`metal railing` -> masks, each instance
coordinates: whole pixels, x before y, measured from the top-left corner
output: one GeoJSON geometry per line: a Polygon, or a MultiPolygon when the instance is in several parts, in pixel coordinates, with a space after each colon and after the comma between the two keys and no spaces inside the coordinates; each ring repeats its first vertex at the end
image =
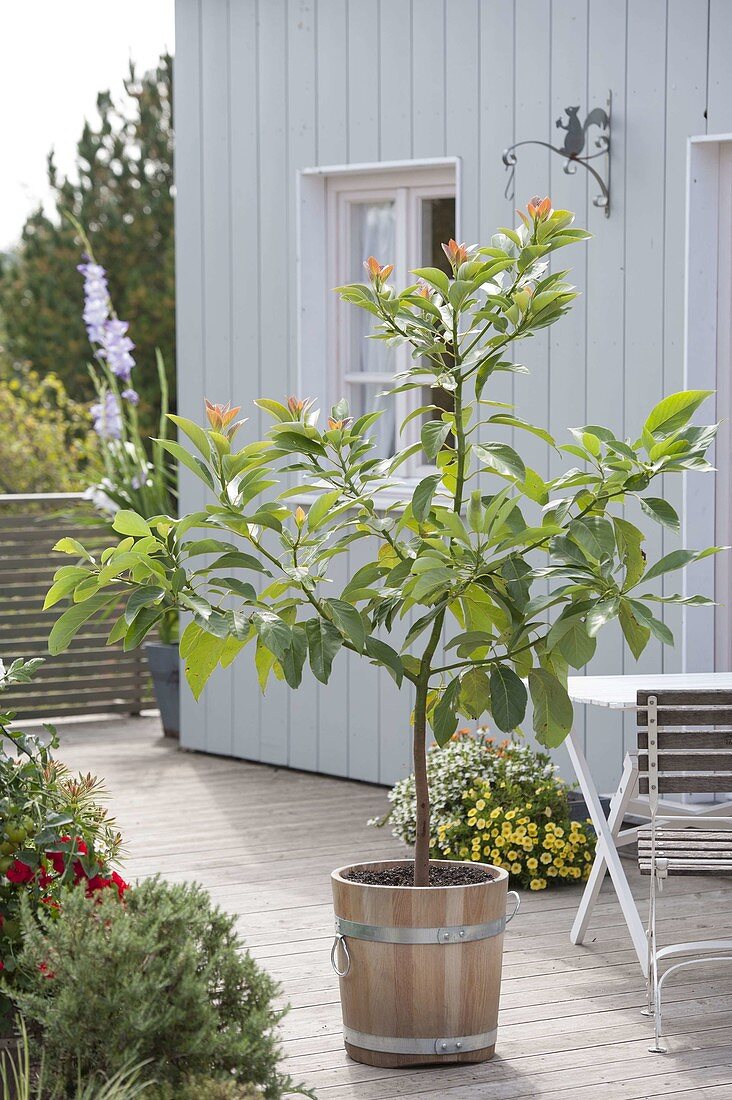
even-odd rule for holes
{"type": "Polygon", "coordinates": [[[66,652],[52,658],[47,649],[48,635],[64,604],[44,612],[43,603],[56,569],[74,560],[52,551],[52,547],[63,537],[77,538],[89,547],[109,545],[112,537],[109,529],[88,524],[94,513],[80,493],[0,495],[0,656],[7,666],[13,658],[44,657],[44,662],[31,684],[15,685],[2,695],[2,708],[18,712],[18,718],[55,718],[63,716],[117,712],[138,713],[144,708],[154,706],[145,656],[140,649],[125,654],[120,644],[105,645],[110,623],[87,623],[66,652]]]}

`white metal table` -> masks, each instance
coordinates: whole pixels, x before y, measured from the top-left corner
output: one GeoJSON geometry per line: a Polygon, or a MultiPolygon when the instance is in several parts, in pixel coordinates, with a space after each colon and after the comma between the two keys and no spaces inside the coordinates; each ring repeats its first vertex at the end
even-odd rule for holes
{"type": "MultiPolygon", "coordinates": [[[[618,849],[636,840],[637,828],[620,829],[626,815],[649,816],[647,799],[638,795],[637,754],[626,754],[620,784],[611,801],[609,817],[605,818],[584,753],[579,731],[573,729],[565,743],[597,835],[596,857],[570,934],[571,943],[582,944],[605,876],[609,872],[643,972],[647,977],[648,953],[646,931],[631,891],[618,849]]],[[[691,674],[648,674],[643,675],[577,676],[568,678],[568,692],[574,702],[623,710],[637,710],[637,690],[692,689],[732,690],[732,673],[691,674]]],[[[662,800],[660,805],[667,813],[679,816],[728,816],[732,810],[731,802],[697,803],[662,800]]]]}

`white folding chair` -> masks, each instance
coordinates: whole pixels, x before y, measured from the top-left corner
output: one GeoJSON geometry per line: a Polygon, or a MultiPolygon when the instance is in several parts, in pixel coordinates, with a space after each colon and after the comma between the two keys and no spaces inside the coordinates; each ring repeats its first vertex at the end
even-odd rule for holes
{"type": "Polygon", "coordinates": [[[648,943],[647,1013],[654,1016],[655,1045],[649,1050],[665,1054],[661,1041],[662,1019],[662,988],[668,977],[679,970],[704,962],[732,961],[732,939],[716,939],[684,942],[659,947],[657,940],[657,897],[669,875],[732,875],[732,817],[714,817],[713,822],[707,817],[671,816],[659,809],[659,797],[669,794],[712,793],[732,790],[732,693],[725,690],[683,690],[639,691],[637,701],[639,794],[649,796],[650,824],[638,830],[638,857],[641,874],[650,876],[650,899],[647,931],[648,943]],[[659,975],[659,963],[686,956],[666,969],[659,975]]]}

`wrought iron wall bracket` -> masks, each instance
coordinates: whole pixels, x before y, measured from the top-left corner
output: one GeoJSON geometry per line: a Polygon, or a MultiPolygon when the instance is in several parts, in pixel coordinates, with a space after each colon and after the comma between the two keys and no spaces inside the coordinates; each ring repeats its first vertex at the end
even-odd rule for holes
{"type": "Polygon", "coordinates": [[[565,108],[566,122],[561,117],[556,120],[556,127],[565,131],[566,136],[561,147],[539,140],[527,140],[515,143],[503,151],[502,158],[504,164],[510,173],[505,192],[506,197],[513,201],[515,194],[514,182],[517,159],[516,150],[524,146],[533,145],[544,147],[564,158],[564,172],[571,175],[576,173],[578,164],[584,167],[599,186],[599,192],[593,199],[593,205],[604,210],[606,216],[610,215],[610,166],[612,93],[609,91],[606,108],[593,108],[582,123],[578,118],[579,106],[565,108]],[[584,153],[589,131],[594,125],[600,129],[594,143],[595,152],[584,153]],[[589,162],[600,158],[606,158],[605,162],[597,167],[604,168],[604,174],[589,162]]]}

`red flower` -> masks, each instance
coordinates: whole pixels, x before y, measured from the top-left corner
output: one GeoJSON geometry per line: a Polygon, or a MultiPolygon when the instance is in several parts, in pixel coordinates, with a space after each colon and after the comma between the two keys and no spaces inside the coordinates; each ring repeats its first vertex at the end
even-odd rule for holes
{"type": "Polygon", "coordinates": [[[39,972],[44,975],[47,979],[52,979],[56,976],[54,971],[50,969],[46,961],[39,963],[38,968],[39,972]]]}
{"type": "Polygon", "coordinates": [[[86,890],[87,896],[91,896],[95,893],[112,885],[112,879],[97,874],[88,879],[86,890]]]}
{"type": "Polygon", "coordinates": [[[117,888],[120,899],[129,888],[129,884],[121,878],[121,876],[115,871],[113,871],[111,876],[112,882],[117,888]]]}
{"type": "Polygon", "coordinates": [[[34,876],[34,872],[28,865],[17,859],[14,859],[13,863],[6,873],[9,881],[18,884],[24,884],[30,882],[34,876]]]}
{"type": "Polygon", "coordinates": [[[0,959],[0,971],[4,970],[5,968],[4,964],[0,959]]]}
{"type": "Polygon", "coordinates": [[[62,852],[58,851],[50,851],[46,853],[46,858],[57,875],[61,875],[64,873],[65,865],[64,856],[62,852]]]}

